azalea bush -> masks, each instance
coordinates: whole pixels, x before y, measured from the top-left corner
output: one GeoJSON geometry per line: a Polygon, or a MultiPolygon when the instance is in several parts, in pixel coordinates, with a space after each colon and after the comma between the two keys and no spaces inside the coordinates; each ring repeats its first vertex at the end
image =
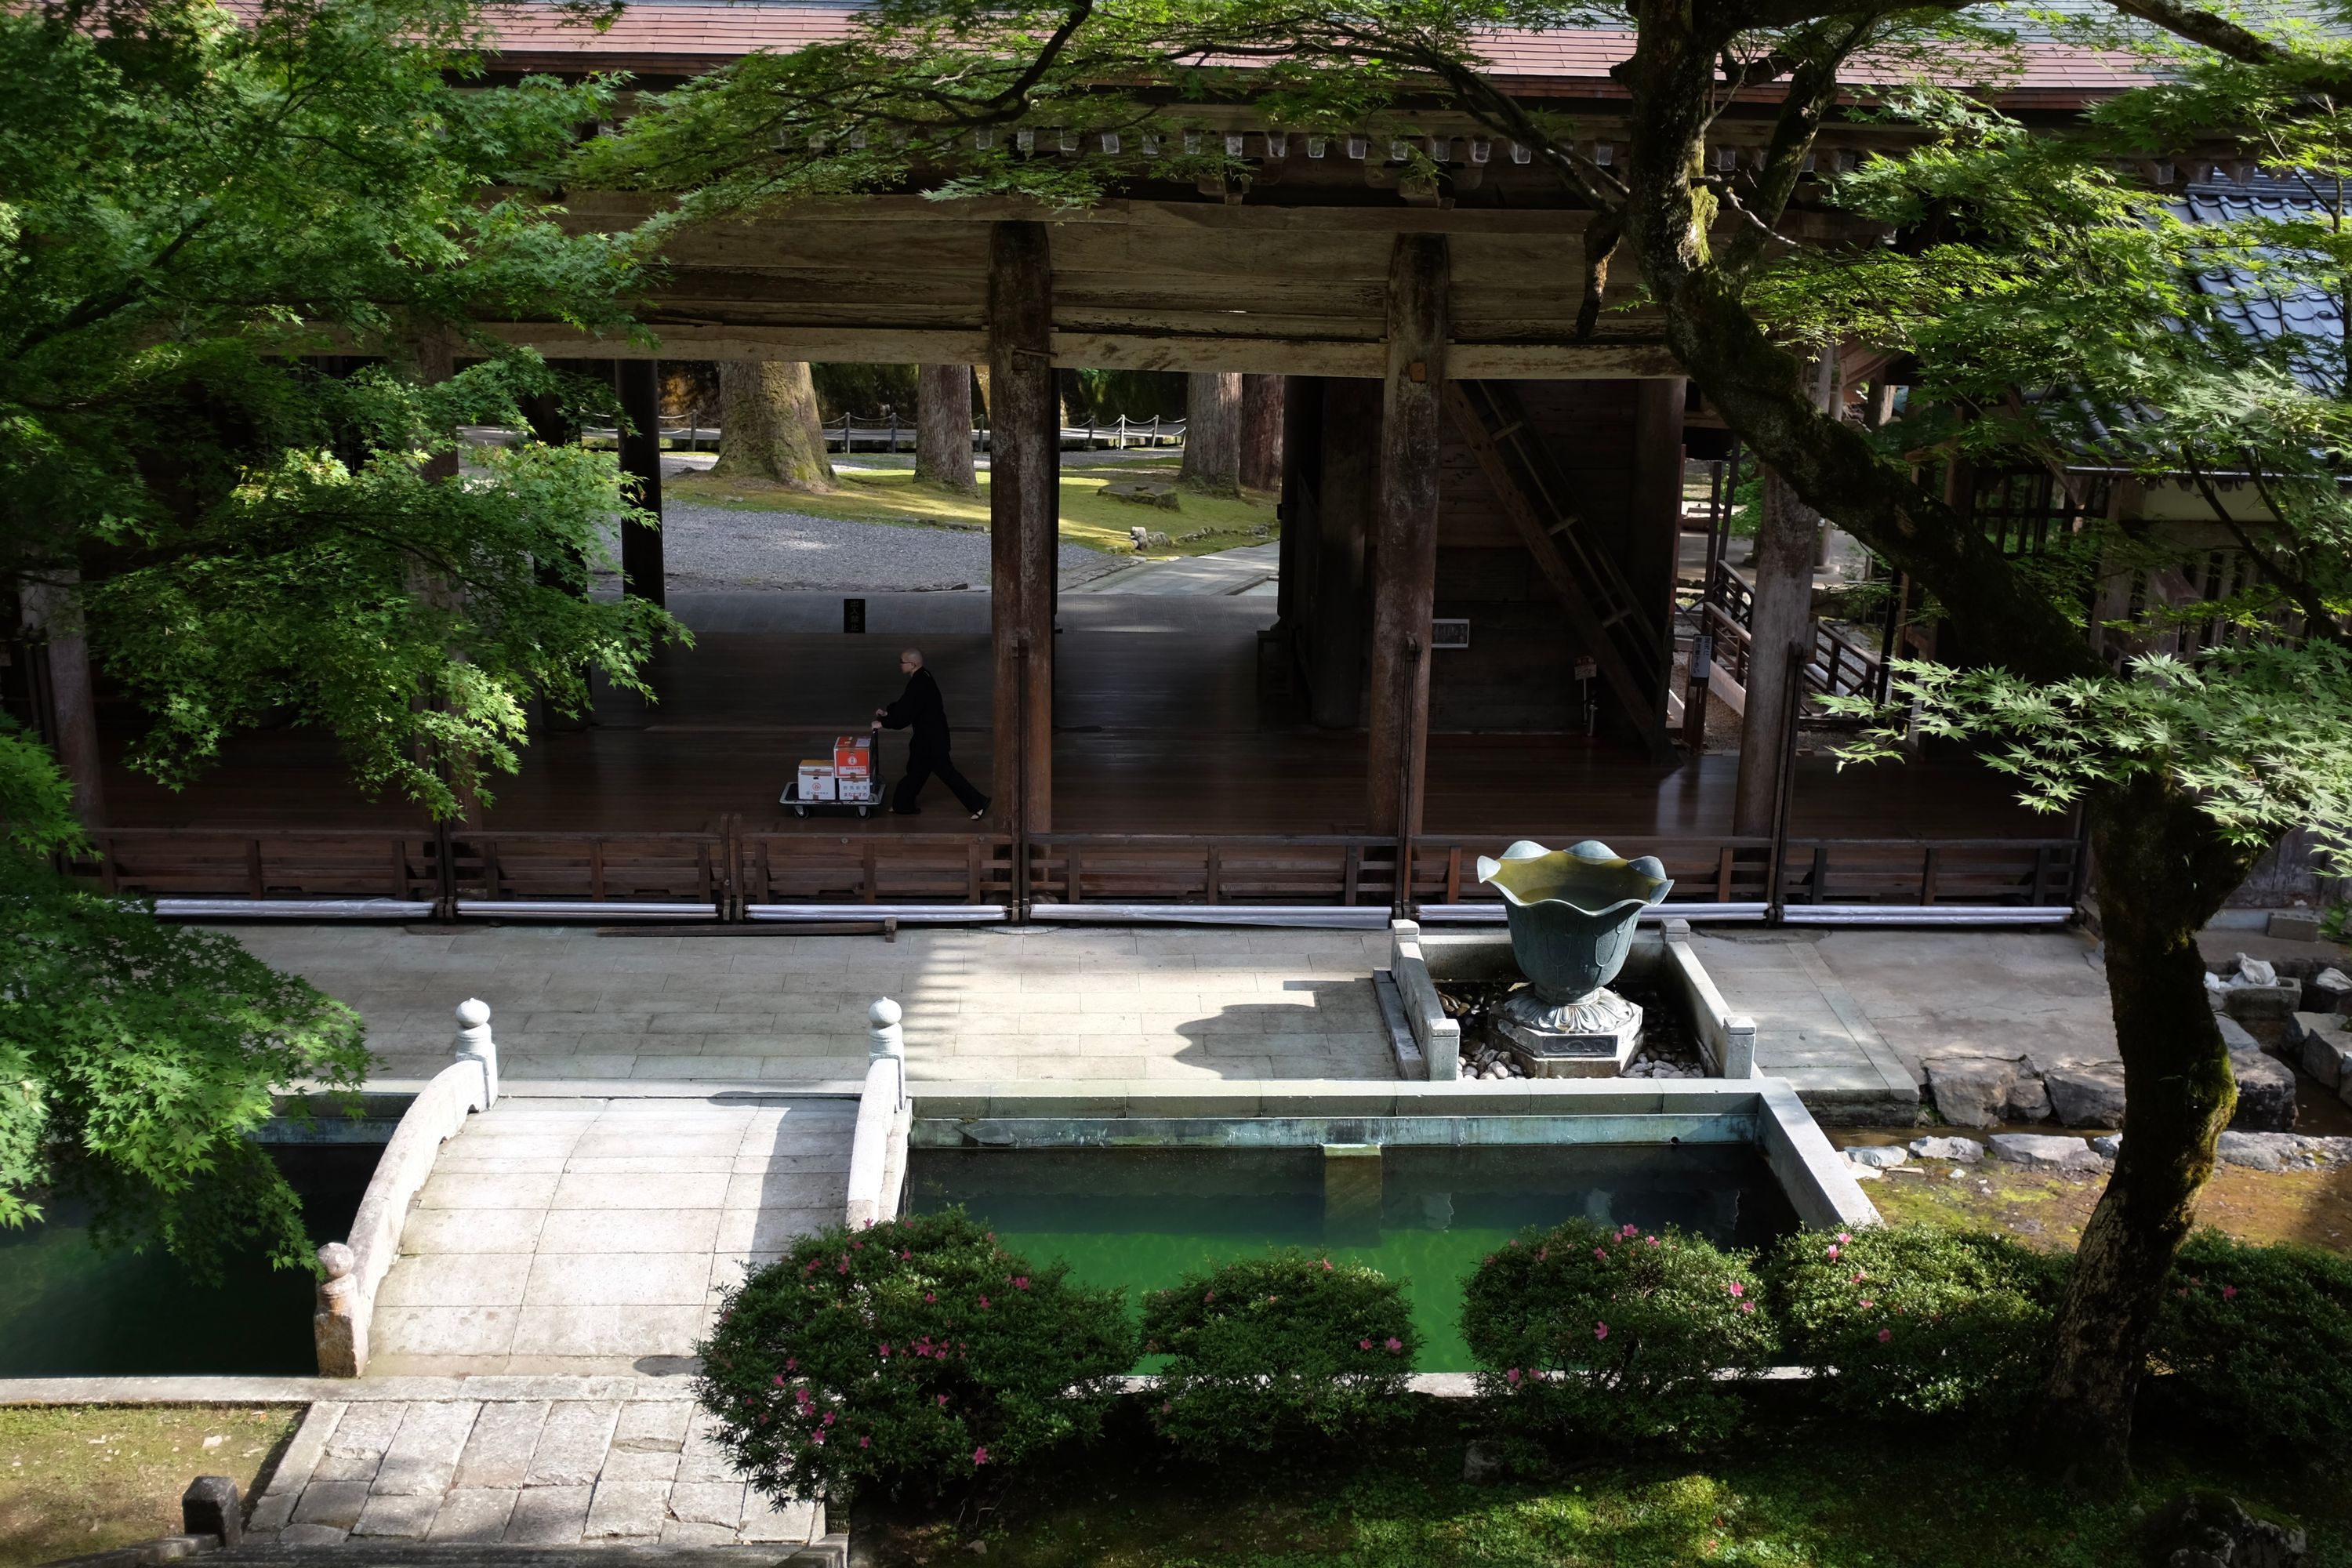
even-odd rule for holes
{"type": "Polygon", "coordinates": [[[1143,1319],[1144,1351],[1169,1356],[1152,1408],[1155,1427],[1176,1447],[1197,1458],[1263,1453],[1306,1437],[1332,1438],[1362,1433],[1406,1414],[1405,1385],[1420,1342],[1401,1286],[1375,1270],[1289,1249],[1228,1263],[1147,1297],[1143,1319]]]}
{"type": "Polygon", "coordinates": [[[1656,1233],[1575,1220],[1549,1230],[1529,1230],[1485,1260],[1466,1285],[1462,1327],[1479,1370],[1480,1389],[1491,1397],[1507,1429],[1523,1437],[1562,1434],[1697,1445],[1727,1435],[1739,1414],[1738,1395],[1716,1372],[1761,1364],[1775,1341],[1751,1257],[1671,1229],[1656,1233]]]}
{"type": "Polygon", "coordinates": [[[2352,1259],[2304,1246],[2249,1246],[2210,1230],[2198,1232],[2182,1247],[2171,1282],[2161,1300],[2151,1344],[2148,1400],[2176,1420],[2212,1425],[2240,1444],[2257,1438],[2313,1454],[2342,1454],[2352,1442],[2352,1259]]]}
{"type": "Polygon", "coordinates": [[[979,1222],[957,1209],[850,1230],[839,1226],[804,1239],[727,1297],[711,1336],[701,1344],[698,1399],[723,1426],[726,1443],[742,1473],[770,1496],[821,1496],[838,1503],[866,1490],[929,1500],[1020,1464],[1059,1444],[1094,1437],[1121,1375],[1136,1362],[1136,1340],[1119,1292],[1071,1285],[1065,1264],[1034,1265],[1003,1249],[979,1222]]]}
{"type": "Polygon", "coordinates": [[[1862,1415],[1905,1411],[1924,1415],[2009,1412],[2038,1385],[2050,1354],[2053,1313],[2063,1283],[2066,1260],[2038,1254],[1997,1235],[1921,1226],[1886,1226],[1850,1233],[1801,1232],[1784,1238],[1769,1256],[1766,1274],[1790,1358],[1835,1374],[1824,1385],[1827,1398],[1862,1415]]]}

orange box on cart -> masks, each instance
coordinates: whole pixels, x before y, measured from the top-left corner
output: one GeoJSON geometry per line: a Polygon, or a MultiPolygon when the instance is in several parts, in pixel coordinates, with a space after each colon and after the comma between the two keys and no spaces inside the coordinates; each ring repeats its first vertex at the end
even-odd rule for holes
{"type": "Polygon", "coordinates": [[[834,769],[837,777],[844,780],[871,779],[873,768],[872,739],[868,736],[844,736],[836,739],[834,745],[834,769]]]}

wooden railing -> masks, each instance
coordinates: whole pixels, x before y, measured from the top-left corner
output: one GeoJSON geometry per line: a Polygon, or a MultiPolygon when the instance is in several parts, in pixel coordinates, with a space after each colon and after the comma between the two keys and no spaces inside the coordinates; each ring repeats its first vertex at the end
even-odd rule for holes
{"type": "MultiPolygon", "coordinates": [[[[148,896],[255,900],[394,899],[433,902],[452,913],[462,904],[570,902],[704,906],[718,919],[743,919],[746,906],[840,904],[1182,904],[1391,907],[1397,900],[1399,846],[1395,838],[1364,835],[1236,836],[1040,833],[1025,840],[988,833],[744,831],[732,817],[707,833],[236,833],[154,829],[100,834],[96,857],[75,869],[110,891],[148,896]]],[[[1619,854],[1658,856],[1675,882],[1669,902],[1764,906],[1777,901],[1792,905],[2069,907],[2075,900],[2084,860],[2074,840],[1793,837],[1777,847],[1769,837],[1612,838],[1619,854]]],[[[1473,905],[1496,897],[1476,880],[1475,860],[1506,848],[1506,837],[1424,835],[1411,844],[1410,902],[1473,905]]]]}

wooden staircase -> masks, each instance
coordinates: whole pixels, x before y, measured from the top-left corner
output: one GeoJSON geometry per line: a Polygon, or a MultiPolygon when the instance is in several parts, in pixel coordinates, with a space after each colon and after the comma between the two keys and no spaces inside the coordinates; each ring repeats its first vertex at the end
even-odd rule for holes
{"type": "Polygon", "coordinates": [[[1611,689],[1640,734],[1654,762],[1673,763],[1679,757],[1664,722],[1664,697],[1672,657],[1664,628],[1635,597],[1614,560],[1591,539],[1572,507],[1570,483],[1537,431],[1517,393],[1504,381],[1449,381],[1444,388],[1448,412],[1478,460],[1484,474],[1611,689]]]}

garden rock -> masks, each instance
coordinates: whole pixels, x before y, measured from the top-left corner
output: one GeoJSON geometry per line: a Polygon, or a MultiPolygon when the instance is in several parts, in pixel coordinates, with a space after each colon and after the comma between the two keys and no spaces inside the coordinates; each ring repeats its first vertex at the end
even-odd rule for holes
{"type": "Polygon", "coordinates": [[[2058,1121],[2070,1127],[2116,1128],[2123,1124],[2125,1107],[2124,1074],[2120,1062],[2100,1062],[2053,1067],[2042,1079],[2058,1121]]]}
{"type": "Polygon", "coordinates": [[[1958,1126],[1990,1127],[2002,1120],[2018,1072],[2014,1061],[1990,1058],[1954,1057],[1929,1059],[1925,1066],[1936,1108],[1947,1122],[1958,1126]]]}
{"type": "Polygon", "coordinates": [[[2330,1090],[2340,1090],[2352,1074],[2352,1033],[2340,1026],[2345,1022],[2336,1015],[2296,1012],[2289,1019],[2285,1037],[2298,1047],[2297,1060],[2304,1070],[2330,1090]]]}
{"type": "MultiPolygon", "coordinates": [[[[2292,979],[2279,979],[2264,984],[2241,981],[2230,984],[2225,987],[2224,1006],[2231,1016],[2242,1021],[2283,1020],[2302,1005],[2302,983],[2292,979]]],[[[2260,967],[2268,971],[2271,966],[2264,964],[2260,967]]]]}
{"type": "Polygon", "coordinates": [[[2042,1077],[2021,1071],[2009,1096],[2006,1108],[2008,1119],[2015,1121],[2034,1122],[2048,1120],[2052,1112],[2052,1103],[2045,1082],[2042,1077]]]}
{"type": "Polygon", "coordinates": [[[2236,1499],[2213,1491],[2179,1494],[2165,1504],[2151,1521],[2151,1535],[2158,1561],[2172,1568],[2300,1568],[2307,1553],[2306,1532],[2252,1516],[2236,1499]]]}
{"type": "Polygon", "coordinates": [[[2258,1050],[2232,1051],[2231,1060],[2240,1094],[2230,1126],[2242,1131],[2284,1132],[2292,1131],[2297,1116],[2296,1084],[2293,1069],[2285,1064],[2258,1050]]]}
{"type": "Polygon", "coordinates": [[[1481,1439],[1469,1442],[1465,1448],[1463,1474],[1465,1483],[1474,1485],[1492,1484],[1504,1479],[1507,1469],[1503,1445],[1498,1441],[1481,1439]]]}
{"type": "Polygon", "coordinates": [[[1915,1140],[1908,1147],[1910,1153],[1916,1158],[1951,1161],[1965,1163],[1980,1162],[1984,1152],[1982,1146],[1973,1140],[1948,1136],[1930,1136],[1915,1140]]]}
{"type": "Polygon", "coordinates": [[[2264,1172],[2325,1168],[2352,1160],[2352,1136],[2315,1137],[2290,1133],[2224,1131],[2217,1142],[2217,1156],[2222,1163],[2264,1172]]]}
{"type": "Polygon", "coordinates": [[[2104,1166],[2099,1155],[2082,1139],[2053,1134],[2021,1133],[1998,1133],[1988,1140],[1994,1157],[2038,1172],[2074,1174],[2098,1173],[2104,1166]]]}
{"type": "Polygon", "coordinates": [[[1903,1148],[1892,1146],[1859,1146],[1847,1148],[1844,1152],[1845,1158],[1853,1163],[1877,1170],[1890,1169],[1906,1163],[1908,1156],[1903,1148]]]}
{"type": "Polygon", "coordinates": [[[1144,479],[1120,479],[1103,485],[1100,494],[1107,499],[1171,510],[1181,510],[1179,497],[1172,486],[1144,479]]]}
{"type": "Polygon", "coordinates": [[[2271,910],[2265,922],[2265,934],[2274,940],[2303,942],[2319,941],[2320,915],[2307,909],[2271,910]]]}
{"type": "Polygon", "coordinates": [[[2104,1159],[2112,1160],[2119,1157],[2122,1142],[2121,1134],[2110,1133],[2095,1137],[2089,1141],[2091,1148],[2104,1159]]]}
{"type": "Polygon", "coordinates": [[[2333,967],[2325,967],[2308,983],[2307,991],[2314,994],[2314,1000],[2321,1006],[2341,1015],[2352,1005],[2352,977],[2333,967]]]}
{"type": "Polygon", "coordinates": [[[2255,1037],[2234,1019],[2224,1016],[2216,1020],[2222,1038],[2227,1048],[2233,1053],[2242,1050],[2256,1050],[2263,1048],[2255,1037]]]}

